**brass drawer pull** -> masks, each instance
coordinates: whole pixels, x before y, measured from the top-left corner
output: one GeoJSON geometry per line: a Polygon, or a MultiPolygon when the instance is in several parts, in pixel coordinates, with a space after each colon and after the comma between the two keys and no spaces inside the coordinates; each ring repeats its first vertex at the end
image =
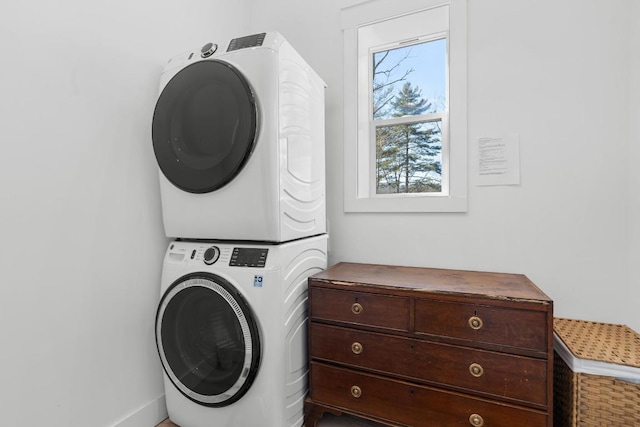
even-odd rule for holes
{"type": "Polygon", "coordinates": [[[356,385],[355,385],[351,387],[351,395],[355,398],[360,398],[362,394],[362,392],[361,388],[356,385]]]}
{"type": "Polygon", "coordinates": [[[363,306],[359,303],[355,302],[351,307],[351,311],[355,314],[358,315],[362,313],[363,309],[363,306]]]}
{"type": "Polygon", "coordinates": [[[362,344],[358,342],[354,342],[351,346],[351,349],[353,353],[357,355],[362,353],[363,349],[363,348],[362,344]]]}
{"type": "Polygon", "coordinates": [[[478,378],[482,376],[484,372],[483,368],[480,364],[474,363],[472,363],[469,367],[469,371],[473,376],[478,378]]]}
{"type": "Polygon", "coordinates": [[[468,322],[471,328],[475,330],[478,330],[482,328],[483,326],[483,322],[481,318],[476,316],[472,316],[469,320],[468,322]]]}
{"type": "Polygon", "coordinates": [[[469,421],[472,426],[477,427],[481,427],[484,425],[484,421],[482,417],[478,414],[473,414],[469,417],[469,421]]]}

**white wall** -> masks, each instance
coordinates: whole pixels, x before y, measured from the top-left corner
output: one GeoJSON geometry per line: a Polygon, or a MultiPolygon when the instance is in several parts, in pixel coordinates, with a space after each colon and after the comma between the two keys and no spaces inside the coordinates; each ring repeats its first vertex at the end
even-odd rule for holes
{"type": "MultiPolygon", "coordinates": [[[[343,145],[342,126],[342,42],[340,28],[340,7],[348,2],[337,0],[322,2],[291,0],[273,0],[268,6],[256,1],[258,24],[281,31],[327,82],[327,187],[331,261],[369,262],[524,273],[555,300],[555,315],[634,325],[640,331],[640,320],[631,296],[630,273],[635,277],[634,294],[638,298],[639,268],[629,269],[629,215],[638,227],[638,173],[634,171],[635,187],[629,189],[629,169],[637,163],[638,127],[630,125],[629,114],[638,114],[638,89],[630,109],[629,94],[632,49],[629,40],[632,17],[639,14],[630,15],[631,0],[618,1],[614,7],[609,3],[578,0],[553,1],[475,0],[468,2],[469,149],[479,137],[519,133],[521,148],[521,185],[510,187],[477,187],[471,176],[469,186],[469,210],[467,214],[343,214],[342,149],[343,145]],[[635,161],[628,160],[633,135],[635,161]],[[631,197],[636,210],[628,209],[631,197]]],[[[637,230],[631,246],[637,257],[640,240],[637,230]]],[[[633,66],[638,75],[637,58],[633,66]]]]}
{"type": "Polygon", "coordinates": [[[629,145],[628,165],[630,175],[629,184],[629,238],[630,242],[629,251],[629,266],[630,270],[629,281],[630,294],[629,303],[630,310],[635,310],[634,319],[629,321],[629,326],[640,332],[640,317],[637,313],[637,307],[640,307],[640,54],[640,27],[634,23],[640,22],[640,2],[631,0],[630,27],[630,41],[629,52],[630,62],[629,121],[630,128],[629,135],[629,145]]]}
{"type": "Polygon", "coordinates": [[[0,17],[0,50],[2,57],[0,79],[0,201],[0,412],[3,425],[21,427],[152,426],[163,416],[161,370],[155,348],[153,329],[162,257],[167,243],[162,230],[156,166],[151,143],[150,128],[160,70],[169,57],[213,40],[244,32],[244,24],[239,18],[246,2],[225,3],[224,14],[210,0],[85,2],[80,0],[36,1],[4,3],[0,17]]]}
{"type": "Polygon", "coordinates": [[[476,253],[468,256],[481,260],[482,264],[474,263],[473,268],[515,270],[525,273],[554,299],[556,315],[596,320],[629,323],[636,314],[628,303],[627,284],[627,191],[628,106],[627,99],[629,64],[628,31],[629,25],[628,2],[619,2],[615,8],[608,3],[575,1],[543,2],[486,0],[470,3],[469,56],[469,132],[471,139],[491,134],[520,133],[522,185],[515,188],[485,188],[471,187],[469,219],[475,229],[485,229],[476,239],[476,253]]]}

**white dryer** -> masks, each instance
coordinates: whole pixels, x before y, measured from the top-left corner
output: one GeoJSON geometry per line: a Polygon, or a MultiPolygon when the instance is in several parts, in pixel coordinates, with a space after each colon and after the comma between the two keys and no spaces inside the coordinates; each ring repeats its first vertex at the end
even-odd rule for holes
{"type": "Polygon", "coordinates": [[[168,412],[172,421],[183,427],[251,427],[258,426],[299,427],[303,422],[304,401],[307,391],[307,277],[326,268],[327,235],[278,244],[254,244],[222,242],[176,241],[171,243],[165,255],[162,274],[161,297],[156,318],[156,341],[164,372],[165,392],[168,412]]]}
{"type": "Polygon", "coordinates": [[[325,199],[324,82],[279,33],[271,32],[238,38],[217,44],[207,43],[200,51],[189,52],[171,59],[162,72],[159,97],[154,112],[152,130],[153,145],[160,172],[160,186],[165,233],[168,237],[200,239],[230,239],[281,242],[326,233],[325,199]]]}

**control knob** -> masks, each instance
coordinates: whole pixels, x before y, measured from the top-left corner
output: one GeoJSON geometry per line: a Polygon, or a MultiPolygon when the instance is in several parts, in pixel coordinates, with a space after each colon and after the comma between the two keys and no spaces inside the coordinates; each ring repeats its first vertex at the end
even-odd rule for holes
{"type": "Polygon", "coordinates": [[[214,54],[218,48],[217,44],[215,44],[210,42],[206,44],[201,48],[201,57],[203,58],[207,58],[214,54]]]}
{"type": "Polygon", "coordinates": [[[205,250],[204,255],[204,263],[208,265],[212,265],[213,264],[218,260],[220,255],[220,251],[218,247],[216,246],[212,246],[205,250]]]}

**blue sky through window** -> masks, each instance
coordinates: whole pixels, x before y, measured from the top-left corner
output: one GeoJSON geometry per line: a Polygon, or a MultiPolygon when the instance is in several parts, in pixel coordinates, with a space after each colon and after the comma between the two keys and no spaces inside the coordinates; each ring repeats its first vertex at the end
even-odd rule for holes
{"type": "MultiPolygon", "coordinates": [[[[377,71],[389,71],[389,73],[376,76],[374,82],[379,83],[392,82],[401,78],[410,70],[411,70],[404,80],[393,83],[392,95],[396,95],[405,82],[410,82],[413,87],[419,87],[422,92],[422,97],[428,100],[432,105],[427,112],[431,113],[444,111],[446,104],[446,38],[414,44],[375,53],[373,59],[375,64],[387,52],[389,53],[377,71]]],[[[391,111],[387,110],[385,114],[377,117],[381,119],[392,117],[391,111]]]]}

